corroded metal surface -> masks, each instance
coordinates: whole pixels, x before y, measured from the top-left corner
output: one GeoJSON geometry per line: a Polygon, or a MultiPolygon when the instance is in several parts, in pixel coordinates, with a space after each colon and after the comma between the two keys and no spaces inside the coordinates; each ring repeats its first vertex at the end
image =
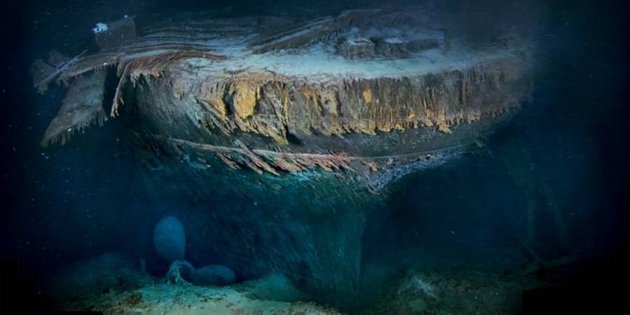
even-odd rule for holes
{"type": "Polygon", "coordinates": [[[412,172],[439,165],[464,152],[479,137],[492,131],[496,124],[512,116],[529,94],[531,61],[529,43],[516,37],[502,37],[498,44],[472,48],[420,7],[395,11],[377,10],[347,11],[336,17],[306,19],[279,17],[220,18],[178,17],[139,28],[141,34],[121,46],[94,53],[84,53],[72,59],[54,57],[47,63],[38,60],[34,66],[36,85],[43,92],[52,81],[68,86],[68,93],[56,118],[51,123],[41,143],[45,146],[58,141],[65,142],[69,136],[93,123],[125,115],[134,119],[130,128],[139,152],[137,156],[147,167],[146,187],[159,193],[167,191],[156,178],[168,179],[168,189],[199,195],[252,200],[242,209],[213,209],[211,223],[225,228],[207,233],[220,244],[213,247],[227,260],[250,262],[246,271],[233,267],[239,273],[280,270],[300,286],[338,303],[337,293],[357,293],[361,268],[361,240],[366,214],[374,208],[376,196],[392,182],[412,172]],[[115,84],[106,84],[108,76],[115,78],[115,84]],[[267,213],[262,204],[275,211],[267,213]]]}
{"type": "MultiPolygon", "coordinates": [[[[49,76],[40,75],[37,84],[42,92],[54,78],[70,87],[59,115],[73,119],[54,119],[42,142],[43,146],[65,138],[93,122],[104,123],[102,108],[111,106],[111,117],[118,116],[124,103],[134,103],[147,127],[142,132],[210,153],[228,166],[278,175],[314,168],[359,173],[364,179],[370,174],[431,156],[430,151],[460,147],[492,129],[492,122],[519,108],[521,101],[528,94],[530,61],[527,43],[514,39],[511,43],[481,49],[468,47],[420,7],[399,11],[367,10],[347,11],[336,17],[295,20],[277,17],[259,17],[232,19],[174,19],[145,27],[144,33],[119,47],[81,56],[62,64],[49,76]],[[103,99],[105,72],[115,69],[118,82],[111,101],[103,99]],[[91,93],[81,92],[86,80],[90,82],[91,93]],[[351,168],[348,160],[363,162],[351,168]],[[84,111],[72,110],[79,104],[84,111]],[[479,128],[460,127],[473,124],[479,128]],[[132,97],[124,96],[133,89],[132,97]]],[[[386,184],[367,181],[365,186],[380,189],[386,184]]]]}

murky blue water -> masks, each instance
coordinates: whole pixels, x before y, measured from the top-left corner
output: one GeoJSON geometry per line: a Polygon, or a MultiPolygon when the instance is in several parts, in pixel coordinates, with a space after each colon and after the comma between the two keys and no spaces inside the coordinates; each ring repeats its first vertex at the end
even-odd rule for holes
{"type": "MultiPolygon", "coordinates": [[[[487,145],[445,165],[408,176],[393,185],[380,210],[368,216],[362,241],[364,276],[369,279],[371,270],[384,270],[393,275],[407,268],[457,267],[491,271],[507,275],[516,273],[534,262],[565,261],[541,269],[531,275],[554,285],[614,279],[624,274],[626,258],[630,119],[625,91],[627,51],[622,11],[595,1],[532,3],[481,1],[477,4],[451,1],[441,5],[452,12],[471,6],[485,13],[480,17],[457,13],[465,22],[492,19],[506,10],[524,10],[520,18],[537,17],[537,62],[533,96],[516,116],[483,141],[487,145]]],[[[221,7],[229,17],[282,10],[333,14],[343,9],[378,5],[377,1],[319,1],[307,4],[285,1],[240,1],[235,3],[195,1],[96,1],[90,4],[77,1],[33,2],[28,5],[11,3],[3,16],[5,42],[2,88],[2,217],[0,259],[19,262],[24,294],[34,309],[51,309],[55,307],[47,285],[61,267],[117,250],[137,261],[143,260],[148,274],[160,279],[170,267],[157,254],[152,243],[155,224],[166,215],[176,215],[186,227],[188,260],[193,264],[221,263],[236,271],[237,282],[257,277],[253,261],[228,260],[215,250],[207,229],[229,228],[205,225],[214,209],[246,209],[252,201],[246,197],[194,199],[178,190],[158,196],[142,184],[128,139],[119,132],[132,122],[123,118],[74,138],[69,145],[42,149],[38,143],[63,98],[63,89],[55,88],[43,96],[35,93],[28,72],[32,60],[45,57],[52,47],[70,55],[87,48],[94,22],[112,20],[126,14],[134,15],[139,22],[156,14],[221,7]]],[[[265,213],[274,213],[274,203],[261,203],[265,213]]],[[[390,1],[390,5],[409,5],[414,1],[390,1]]],[[[300,196],[292,197],[298,205],[300,196]]]]}

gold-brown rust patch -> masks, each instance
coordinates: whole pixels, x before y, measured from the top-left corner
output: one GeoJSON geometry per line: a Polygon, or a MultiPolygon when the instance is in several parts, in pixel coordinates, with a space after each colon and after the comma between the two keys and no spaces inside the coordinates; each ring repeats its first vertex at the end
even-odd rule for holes
{"type": "MultiPolygon", "coordinates": [[[[299,92],[303,95],[304,99],[313,103],[313,104],[317,104],[318,100],[318,90],[315,88],[309,85],[304,85],[300,87],[299,88],[299,92]]],[[[310,112],[308,105],[306,108],[307,112],[310,112]]]]}
{"type": "Polygon", "coordinates": [[[212,107],[217,113],[218,114],[221,121],[225,121],[227,118],[227,106],[224,101],[220,98],[212,98],[209,103],[212,107]]]}
{"type": "Polygon", "coordinates": [[[372,91],[368,86],[362,93],[363,100],[366,105],[371,105],[373,101],[373,95],[372,91]]]}
{"type": "Polygon", "coordinates": [[[370,135],[376,135],[376,130],[377,128],[376,123],[373,119],[370,119],[366,120],[362,120],[360,124],[359,125],[359,130],[364,133],[370,135]]]}
{"type": "Polygon", "coordinates": [[[377,127],[378,131],[385,132],[389,132],[393,129],[390,123],[388,122],[383,122],[385,123],[378,124],[377,127]]]}
{"type": "MultiPolygon", "coordinates": [[[[465,90],[462,91],[461,81],[450,80],[448,74],[444,74],[437,78],[449,84],[437,87],[419,82],[419,88],[401,88],[399,93],[395,94],[390,93],[380,94],[381,89],[389,90],[396,87],[397,82],[383,81],[354,80],[341,85],[330,82],[309,84],[307,80],[300,80],[268,73],[243,73],[229,76],[229,81],[222,87],[214,87],[217,91],[209,94],[204,88],[204,97],[218,121],[224,121],[232,126],[246,132],[251,132],[269,137],[277,143],[287,144],[286,126],[307,134],[314,130],[326,136],[335,135],[342,136],[348,133],[361,133],[373,135],[379,132],[401,131],[422,127],[434,128],[443,133],[450,133],[453,126],[463,123],[480,120],[484,113],[488,112],[489,103],[470,102],[469,98],[479,95],[496,93],[496,87],[483,85],[474,81],[470,81],[470,76],[465,76],[465,90]],[[457,96],[465,92],[466,106],[461,106],[457,96]],[[232,105],[222,98],[225,92],[232,95],[232,105]],[[233,116],[229,115],[229,109],[233,110],[233,116]]],[[[499,99],[490,111],[507,107],[503,98],[499,99]]]]}
{"type": "Polygon", "coordinates": [[[481,110],[477,109],[476,109],[469,111],[466,116],[466,122],[480,121],[482,115],[481,110]]]}
{"type": "Polygon", "coordinates": [[[430,109],[425,108],[422,115],[419,119],[422,124],[426,127],[433,127],[434,125],[434,124],[431,118],[432,117],[432,113],[430,109]]]}
{"type": "Polygon", "coordinates": [[[241,119],[245,119],[253,115],[258,98],[258,86],[255,85],[249,82],[242,82],[237,82],[234,88],[234,96],[233,100],[234,108],[237,117],[241,119]]]}
{"type": "Polygon", "coordinates": [[[215,93],[206,101],[210,104],[210,105],[220,120],[221,121],[225,121],[229,118],[227,116],[228,112],[227,105],[224,101],[221,96],[215,93]]]}
{"type": "Polygon", "coordinates": [[[446,117],[446,113],[442,110],[438,113],[437,118],[436,124],[438,128],[438,131],[445,133],[451,133],[451,131],[449,127],[449,123],[446,117]]]}
{"type": "Polygon", "coordinates": [[[320,102],[322,107],[326,113],[331,115],[334,116],[338,116],[338,109],[337,111],[338,104],[337,100],[336,91],[335,91],[331,89],[322,89],[320,92],[320,102]]]}
{"type": "Polygon", "coordinates": [[[223,123],[227,121],[228,117],[227,116],[228,111],[227,104],[223,101],[223,96],[226,86],[213,80],[209,80],[204,82],[200,85],[199,90],[197,97],[208,111],[212,113],[217,119],[219,121],[223,123]]]}

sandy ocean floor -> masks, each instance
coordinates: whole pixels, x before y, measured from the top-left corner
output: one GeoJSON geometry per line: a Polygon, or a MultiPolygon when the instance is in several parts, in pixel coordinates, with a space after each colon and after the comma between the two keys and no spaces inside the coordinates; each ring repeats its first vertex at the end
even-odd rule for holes
{"type": "Polygon", "coordinates": [[[295,302],[286,302],[256,299],[248,297],[246,293],[237,291],[234,287],[200,287],[189,285],[157,284],[130,291],[112,292],[92,298],[65,303],[64,308],[68,310],[89,310],[100,311],[106,314],[177,314],[182,315],[205,314],[263,315],[270,314],[342,314],[332,309],[323,307],[313,303],[295,302]]]}
{"type": "Polygon", "coordinates": [[[396,271],[385,265],[375,264],[365,266],[359,295],[348,299],[353,305],[346,305],[342,310],[312,302],[314,298],[301,291],[284,275],[275,273],[256,279],[225,286],[197,286],[184,282],[175,284],[169,282],[163,277],[153,277],[137,268],[132,260],[119,253],[111,252],[73,264],[61,270],[58,276],[52,279],[50,290],[56,294],[55,298],[59,309],[66,311],[99,311],[105,314],[225,314],[229,315],[252,314],[258,315],[275,314],[340,314],[344,313],[365,315],[388,314],[428,314],[432,315],[463,314],[518,314],[521,309],[521,297],[524,290],[546,286],[534,276],[536,268],[521,268],[508,273],[487,268],[435,266],[431,267],[419,265],[396,271]]]}
{"type": "MultiPolygon", "coordinates": [[[[311,302],[303,302],[309,299],[281,275],[272,275],[261,279],[223,287],[204,287],[185,284],[149,283],[136,289],[114,290],[86,297],[77,296],[59,303],[62,309],[70,311],[100,311],[106,314],[181,314],[185,315],[200,314],[254,314],[258,315],[273,314],[342,314],[347,313],[311,302]]],[[[523,290],[539,287],[541,283],[526,275],[503,276],[493,273],[450,270],[421,270],[409,269],[381,282],[375,282],[374,291],[364,293],[364,303],[348,313],[373,315],[378,314],[518,314],[521,309],[521,295],[523,290]]]]}
{"type": "Polygon", "coordinates": [[[543,283],[537,280],[530,274],[501,275],[495,272],[451,269],[410,269],[383,283],[382,288],[379,293],[375,294],[373,302],[356,311],[356,314],[374,315],[379,314],[433,314],[437,315],[474,314],[494,315],[505,314],[519,314],[522,309],[521,297],[524,290],[541,287],[543,283]]]}

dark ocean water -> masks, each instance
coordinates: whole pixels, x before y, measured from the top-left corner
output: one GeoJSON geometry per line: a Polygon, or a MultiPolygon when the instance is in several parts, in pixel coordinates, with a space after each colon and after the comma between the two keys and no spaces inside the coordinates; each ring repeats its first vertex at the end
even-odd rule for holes
{"type": "MultiPolygon", "coordinates": [[[[446,165],[408,176],[394,184],[385,204],[388,210],[369,216],[364,237],[364,263],[398,269],[414,264],[426,266],[468,265],[509,272],[524,266],[523,252],[533,252],[545,261],[571,256],[575,263],[540,276],[573,282],[614,279],[626,275],[630,138],[630,112],[627,91],[627,37],[625,8],[607,1],[460,1],[448,1],[440,5],[456,17],[492,26],[492,13],[509,8],[522,8],[521,18],[536,16],[538,43],[534,94],[521,111],[486,140],[486,146],[446,165]],[[488,14],[469,18],[460,8],[476,8],[488,14]],[[530,213],[527,206],[533,204],[536,211],[530,213]]],[[[58,88],[45,95],[35,94],[28,72],[33,59],[45,57],[52,47],[69,53],[83,50],[92,35],[89,31],[96,21],[107,21],[129,13],[139,20],[161,13],[224,8],[226,15],[240,16],[263,11],[332,14],[344,9],[379,5],[379,1],[312,1],[307,4],[294,1],[131,1],[62,1],[3,3],[2,113],[1,119],[2,144],[0,258],[19,262],[24,296],[33,300],[33,307],[47,308],[52,304],[43,284],[58,267],[112,250],[121,250],[146,259],[148,270],[157,276],[168,269],[153,252],[151,236],[156,222],[166,214],[176,214],[190,227],[188,250],[199,254],[189,257],[193,263],[222,259],[204,248],[209,246],[202,237],[204,227],[194,225],[203,208],[175,193],[157,201],[143,186],[136,186],[133,159],[127,148],[128,142],[116,132],[130,122],[120,118],[102,128],[92,128],[66,146],[43,150],[38,144],[49,122],[56,113],[64,92],[58,88]]],[[[204,207],[227,207],[241,201],[212,199],[204,207]]],[[[418,1],[390,1],[389,6],[412,4],[418,1]]]]}

